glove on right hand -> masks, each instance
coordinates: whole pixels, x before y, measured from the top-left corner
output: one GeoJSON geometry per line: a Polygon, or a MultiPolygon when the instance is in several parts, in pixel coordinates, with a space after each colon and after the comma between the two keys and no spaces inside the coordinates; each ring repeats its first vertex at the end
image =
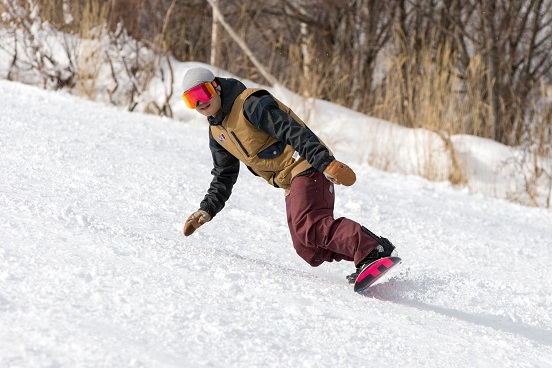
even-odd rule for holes
{"type": "Polygon", "coordinates": [[[354,184],[356,180],[356,176],[353,170],[349,168],[346,164],[336,160],[333,160],[326,168],[323,173],[326,177],[330,181],[335,184],[342,184],[346,186],[350,186],[354,184]]]}
{"type": "Polygon", "coordinates": [[[184,225],[183,231],[185,236],[189,236],[198,228],[207,222],[211,220],[210,214],[203,210],[196,210],[193,214],[189,216],[184,225]]]}

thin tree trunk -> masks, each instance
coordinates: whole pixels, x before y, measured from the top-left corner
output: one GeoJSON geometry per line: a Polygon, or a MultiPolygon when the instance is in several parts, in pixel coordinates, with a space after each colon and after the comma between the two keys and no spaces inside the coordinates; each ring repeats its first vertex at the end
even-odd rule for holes
{"type": "Polygon", "coordinates": [[[489,89],[491,93],[490,99],[491,109],[491,119],[493,139],[500,142],[502,137],[500,103],[500,88],[499,73],[500,63],[493,20],[496,9],[496,5],[493,0],[488,0],[484,2],[484,6],[483,27],[485,34],[486,46],[485,44],[486,60],[487,66],[490,74],[488,82],[492,84],[489,89]]]}
{"type": "Polygon", "coordinates": [[[220,23],[232,38],[239,46],[246,55],[251,61],[265,79],[273,86],[278,84],[278,80],[271,74],[265,68],[254,55],[245,42],[233,29],[225,20],[218,7],[215,0],[207,0],[213,9],[214,14],[220,23]]]}
{"type": "Polygon", "coordinates": [[[353,76],[352,81],[352,86],[353,98],[352,109],[359,110],[364,95],[363,90],[364,74],[363,70],[366,65],[366,45],[368,36],[363,26],[364,23],[368,21],[367,10],[366,5],[363,0],[356,0],[356,6],[355,13],[353,17],[354,40],[353,41],[354,48],[353,52],[352,69],[353,76]]]}
{"type": "MultiPolygon", "coordinates": [[[[217,14],[217,13],[213,7],[212,24],[212,28],[210,56],[210,63],[212,66],[216,66],[217,56],[218,44],[218,40],[219,34],[218,36],[219,22],[217,14]]],[[[212,0],[216,7],[218,4],[219,0],[212,0]]]]}
{"type": "Polygon", "coordinates": [[[311,72],[311,55],[309,49],[309,44],[307,24],[302,22],[300,26],[301,34],[301,47],[302,61],[303,77],[307,82],[304,90],[307,95],[311,96],[312,92],[309,87],[311,84],[312,79],[311,72]]]}

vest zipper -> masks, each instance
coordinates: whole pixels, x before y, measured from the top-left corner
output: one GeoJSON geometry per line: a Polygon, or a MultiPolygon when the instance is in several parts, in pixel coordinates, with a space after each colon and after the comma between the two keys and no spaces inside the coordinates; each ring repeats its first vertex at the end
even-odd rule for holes
{"type": "Polygon", "coordinates": [[[250,156],[248,152],[243,145],[236,135],[232,130],[230,133],[234,138],[245,154],[249,159],[250,156]]]}

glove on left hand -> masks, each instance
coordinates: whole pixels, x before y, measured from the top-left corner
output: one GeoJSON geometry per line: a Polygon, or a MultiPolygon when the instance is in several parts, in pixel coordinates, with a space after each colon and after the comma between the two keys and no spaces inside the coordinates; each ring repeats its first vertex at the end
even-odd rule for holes
{"type": "Polygon", "coordinates": [[[189,236],[198,228],[207,222],[211,220],[210,214],[203,210],[196,210],[193,214],[189,216],[184,225],[183,231],[185,236],[189,236]]]}
{"type": "Polygon", "coordinates": [[[345,164],[339,161],[333,160],[326,168],[323,172],[327,179],[336,184],[341,184],[345,186],[350,186],[354,184],[356,180],[356,176],[353,170],[351,169],[345,164]]]}

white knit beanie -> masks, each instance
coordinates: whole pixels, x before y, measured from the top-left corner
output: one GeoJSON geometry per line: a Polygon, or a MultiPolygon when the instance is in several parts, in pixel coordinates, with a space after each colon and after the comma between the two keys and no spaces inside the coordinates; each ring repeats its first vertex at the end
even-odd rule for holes
{"type": "Polygon", "coordinates": [[[182,82],[183,93],[194,87],[206,82],[212,82],[215,78],[214,74],[208,69],[200,67],[190,69],[186,72],[182,82]]]}

